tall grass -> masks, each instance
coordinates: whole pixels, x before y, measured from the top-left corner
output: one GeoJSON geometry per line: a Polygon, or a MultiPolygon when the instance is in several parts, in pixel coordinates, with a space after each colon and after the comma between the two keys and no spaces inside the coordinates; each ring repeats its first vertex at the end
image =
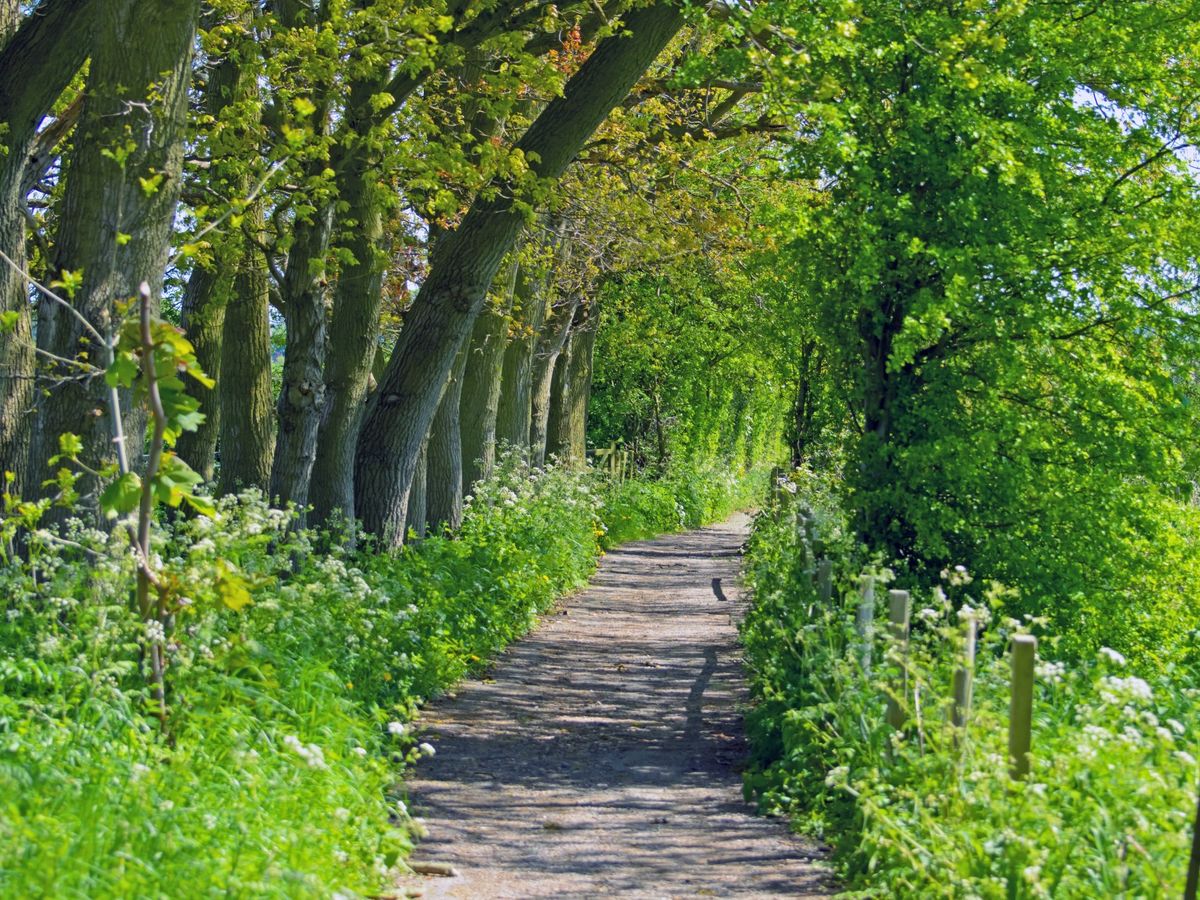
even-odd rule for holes
{"type": "Polygon", "coordinates": [[[863,642],[854,627],[860,571],[874,571],[882,594],[890,573],[876,561],[864,560],[852,544],[836,496],[819,480],[808,476],[795,483],[758,517],[749,546],[746,575],[753,602],[742,629],[755,704],[748,721],[754,754],[745,787],[765,810],[790,817],[796,827],[829,840],[849,894],[860,896],[1023,898],[1046,897],[1176,897],[1182,892],[1196,798],[1200,739],[1200,674],[1192,663],[1139,673],[1117,652],[1105,649],[1094,659],[1055,659],[1059,635],[1046,633],[1044,619],[1005,617],[1006,591],[997,585],[978,585],[962,567],[941,573],[941,587],[915,597],[906,686],[898,690],[909,724],[899,732],[884,724],[885,697],[900,684],[898,650],[878,634],[869,671],[863,664],[863,642]],[[1008,646],[1014,633],[1039,632],[1043,656],[1038,667],[1031,776],[1020,783],[1009,778],[1006,741],[1009,689],[1008,646]],[[969,615],[985,622],[977,661],[973,707],[966,730],[955,729],[948,716],[953,669],[961,660],[963,621],[969,615]],[[835,560],[837,576],[833,603],[820,605],[811,578],[813,551],[794,526],[799,503],[816,511],[819,552],[835,560]]]}
{"type": "MultiPolygon", "coordinates": [[[[130,609],[134,569],[124,533],[73,526],[67,534],[36,532],[27,559],[0,571],[0,896],[75,898],[188,896],[307,897],[370,895],[381,892],[418,831],[404,807],[403,772],[425,752],[409,723],[418,704],[445,689],[528,629],[554,599],[585,584],[599,556],[608,521],[623,528],[637,492],[676,495],[634,482],[614,494],[595,476],[554,469],[532,472],[508,456],[493,479],[474,493],[458,536],[429,538],[394,555],[347,551],[337,535],[296,529],[292,513],[269,508],[254,492],[222,499],[217,516],[179,520],[156,529],[153,548],[183,596],[168,635],[169,732],[161,733],[137,648],[146,627],[130,609]],[[234,570],[252,590],[246,606],[228,592],[227,575],[234,570]]],[[[699,515],[723,512],[725,486],[692,489],[713,498],[699,515]]]]}

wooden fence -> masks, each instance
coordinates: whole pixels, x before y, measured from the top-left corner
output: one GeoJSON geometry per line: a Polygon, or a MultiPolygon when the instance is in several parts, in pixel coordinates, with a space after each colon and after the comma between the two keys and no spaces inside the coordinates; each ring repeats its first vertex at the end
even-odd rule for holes
{"type": "MultiPolygon", "coordinates": [[[[1032,726],[1037,638],[1031,635],[1014,635],[1010,650],[1010,704],[1008,743],[1009,769],[1012,779],[1020,780],[1029,776],[1032,747],[1032,726]]],[[[886,692],[885,720],[893,728],[899,730],[906,726],[908,714],[906,702],[910,682],[908,661],[912,606],[910,593],[905,590],[888,590],[887,595],[887,630],[892,654],[899,665],[886,692]]],[[[960,655],[954,669],[949,716],[959,736],[964,733],[970,720],[979,620],[972,616],[964,620],[960,655]]],[[[828,604],[833,596],[833,562],[822,554],[825,548],[816,536],[817,520],[812,510],[802,504],[797,507],[795,523],[797,543],[803,549],[818,604],[828,604]]],[[[865,673],[872,669],[877,599],[875,577],[864,573],[859,577],[855,627],[858,640],[858,655],[865,673]]]]}
{"type": "MultiPolygon", "coordinates": [[[[1037,638],[1033,635],[1019,634],[1012,637],[1010,648],[1008,751],[1010,777],[1015,780],[1027,779],[1031,769],[1032,735],[1037,638]]],[[[888,631],[899,667],[888,687],[885,717],[888,724],[898,730],[904,728],[907,718],[906,699],[909,685],[908,653],[911,618],[911,596],[906,590],[888,590],[888,631]]],[[[975,616],[968,616],[963,623],[961,650],[953,673],[949,713],[957,742],[965,734],[970,719],[979,622],[975,616]]],[[[816,516],[808,506],[797,504],[795,521],[796,539],[803,552],[818,602],[827,604],[833,597],[833,566],[816,534],[816,516]]],[[[859,576],[855,629],[858,641],[858,655],[865,674],[872,669],[876,606],[876,579],[867,573],[859,576]]],[[[1198,797],[1184,896],[1184,900],[1197,900],[1200,889],[1200,801],[1198,797]]],[[[778,515],[787,507],[781,502],[783,469],[772,471],[771,483],[775,498],[774,509],[778,515]]]]}
{"type": "Polygon", "coordinates": [[[596,469],[605,473],[615,482],[619,484],[634,476],[636,469],[633,453],[627,450],[619,448],[615,442],[608,447],[604,448],[598,448],[593,451],[593,464],[596,469]]]}

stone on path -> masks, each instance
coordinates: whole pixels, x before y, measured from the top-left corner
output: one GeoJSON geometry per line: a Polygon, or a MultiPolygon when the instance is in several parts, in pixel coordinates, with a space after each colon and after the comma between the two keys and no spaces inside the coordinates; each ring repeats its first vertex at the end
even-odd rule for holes
{"type": "Polygon", "coordinates": [[[721,525],[624,546],[607,555],[588,589],[545,617],[540,627],[501,656],[485,680],[463,683],[456,696],[428,707],[420,722],[438,755],[419,764],[408,784],[412,811],[424,819],[429,834],[413,857],[453,867],[454,877],[404,877],[401,886],[422,891],[425,898],[700,897],[830,896],[834,890],[819,849],[811,842],[790,834],[784,821],[755,816],[742,797],[739,767],[746,753],[740,711],[748,701],[734,623],[741,610],[735,578],[749,519],[740,515],[721,525]]]}

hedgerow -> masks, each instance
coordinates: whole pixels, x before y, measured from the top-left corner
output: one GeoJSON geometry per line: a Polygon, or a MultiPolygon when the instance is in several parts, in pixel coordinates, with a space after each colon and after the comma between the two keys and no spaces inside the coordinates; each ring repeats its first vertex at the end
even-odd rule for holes
{"type": "MultiPolygon", "coordinates": [[[[689,521],[729,509],[737,479],[707,487],[694,479],[652,486],[634,480],[612,491],[597,477],[556,468],[532,472],[510,455],[492,480],[476,488],[457,536],[428,538],[391,555],[346,548],[341,534],[296,528],[295,512],[272,509],[253,491],[218,500],[216,514],[161,522],[153,534],[154,568],[173,580],[181,600],[166,628],[168,727],[161,727],[141,656],[147,626],[130,603],[135,566],[125,533],[71,524],[66,531],[33,530],[25,559],[9,559],[0,576],[0,894],[4,896],[107,897],[197,896],[316,897],[378,893],[418,831],[404,804],[402,777],[407,766],[435,748],[419,744],[410,722],[419,703],[435,696],[526,631],[555,599],[583,585],[594,568],[609,521],[627,530],[637,495],[654,494],[689,509],[689,521]]],[[[644,520],[639,537],[659,528],[659,520],[644,520]]]]}
{"type": "Polygon", "coordinates": [[[741,630],[754,700],[747,722],[753,750],[745,788],[764,810],[789,817],[796,828],[827,839],[848,892],[856,896],[894,896],[1011,898],[1124,896],[1169,897],[1182,893],[1196,799],[1200,737],[1200,668],[1187,659],[1163,667],[1138,663],[1109,648],[1083,658],[1059,654],[1073,645],[1048,630],[1048,618],[1008,615],[1012,593],[996,585],[979,585],[963,567],[947,569],[933,590],[914,592],[911,638],[904,658],[907,681],[901,683],[899,650],[877,627],[869,662],[864,665],[866,642],[856,627],[860,573],[873,573],[879,599],[892,573],[856,551],[834,489],[813,476],[800,473],[757,519],[748,547],[746,578],[753,600],[741,630]],[[1031,775],[1021,781],[1010,778],[1007,742],[1011,637],[1031,632],[1039,635],[1042,656],[1037,669],[1031,775]],[[970,616],[982,624],[970,713],[965,728],[952,726],[948,715],[953,671],[962,661],[964,622],[970,616]],[[832,558],[835,571],[833,601],[821,604],[813,581],[813,556],[832,558]],[[885,724],[884,707],[889,692],[900,700],[908,721],[900,731],[885,724]],[[795,522],[801,503],[815,517],[815,548],[795,522]]]}

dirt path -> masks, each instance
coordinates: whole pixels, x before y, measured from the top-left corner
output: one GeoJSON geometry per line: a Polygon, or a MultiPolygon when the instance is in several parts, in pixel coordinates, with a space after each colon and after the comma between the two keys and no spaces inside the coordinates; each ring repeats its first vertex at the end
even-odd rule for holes
{"type": "Polygon", "coordinates": [[[588,591],[571,599],[499,660],[488,678],[463,685],[456,696],[428,708],[421,722],[438,755],[418,766],[410,783],[410,805],[430,831],[413,858],[453,864],[457,876],[410,878],[404,886],[424,888],[424,896],[457,898],[823,896],[831,893],[817,847],[789,834],[783,822],[754,816],[743,801],[738,766],[745,753],[739,709],[747,700],[736,638],[738,552],[748,521],[739,515],[724,524],[681,535],[630,544],[606,556],[588,591]]]}

